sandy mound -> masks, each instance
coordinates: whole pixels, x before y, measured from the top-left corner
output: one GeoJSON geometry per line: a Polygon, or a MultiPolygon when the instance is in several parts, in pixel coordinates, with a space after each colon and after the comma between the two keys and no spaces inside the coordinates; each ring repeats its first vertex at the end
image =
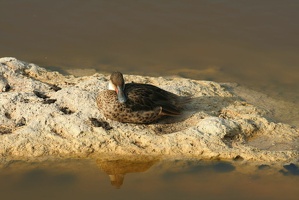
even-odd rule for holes
{"type": "Polygon", "coordinates": [[[187,107],[183,115],[176,118],[169,118],[156,124],[146,125],[127,124],[106,120],[97,108],[95,101],[98,92],[106,89],[108,76],[101,74],[83,77],[65,76],[56,72],[50,72],[34,64],[29,64],[13,58],[0,58],[0,153],[4,159],[19,159],[26,160],[49,157],[57,158],[117,155],[126,156],[140,155],[164,158],[227,159],[261,162],[298,162],[299,148],[299,133],[297,129],[286,124],[271,122],[269,118],[269,110],[250,104],[237,95],[235,86],[231,84],[223,84],[207,81],[198,81],[180,78],[146,77],[125,75],[126,82],[132,81],[153,84],[179,95],[193,95],[193,100],[187,107]]]}

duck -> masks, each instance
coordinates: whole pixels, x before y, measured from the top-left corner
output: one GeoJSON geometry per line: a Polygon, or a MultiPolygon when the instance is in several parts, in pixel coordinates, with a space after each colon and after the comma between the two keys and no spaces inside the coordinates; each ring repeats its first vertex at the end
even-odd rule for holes
{"type": "Polygon", "coordinates": [[[190,96],[180,96],[150,84],[136,83],[134,82],[126,84],[122,73],[117,71],[112,73],[108,85],[108,90],[106,90],[99,92],[96,101],[98,107],[105,117],[112,120],[124,123],[147,124],[153,123],[166,116],[176,116],[181,115],[184,105],[191,100],[190,96]]]}

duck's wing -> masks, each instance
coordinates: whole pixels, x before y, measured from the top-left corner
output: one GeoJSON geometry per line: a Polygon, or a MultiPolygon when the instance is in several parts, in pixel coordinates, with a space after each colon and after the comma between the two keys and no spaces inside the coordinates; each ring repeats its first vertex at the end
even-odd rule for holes
{"type": "Polygon", "coordinates": [[[178,115],[180,114],[180,110],[178,106],[175,104],[178,102],[179,96],[152,85],[146,84],[129,83],[125,85],[125,92],[130,102],[133,111],[134,110],[150,110],[154,109],[158,107],[162,107],[162,115],[178,115]]]}

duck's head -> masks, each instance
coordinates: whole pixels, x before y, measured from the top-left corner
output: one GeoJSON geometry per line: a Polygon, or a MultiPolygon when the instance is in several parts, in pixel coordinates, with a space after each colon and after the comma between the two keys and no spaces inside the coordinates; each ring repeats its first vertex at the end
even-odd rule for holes
{"type": "Polygon", "coordinates": [[[125,86],[124,78],[123,77],[122,73],[118,72],[113,72],[110,77],[110,79],[108,87],[109,90],[114,90],[116,92],[118,99],[119,102],[121,103],[125,103],[127,100],[127,98],[124,92],[125,86]]]}

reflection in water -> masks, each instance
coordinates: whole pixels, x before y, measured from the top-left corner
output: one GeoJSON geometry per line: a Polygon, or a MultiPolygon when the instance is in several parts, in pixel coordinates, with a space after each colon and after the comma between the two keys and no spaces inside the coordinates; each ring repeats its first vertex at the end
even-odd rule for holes
{"type": "Polygon", "coordinates": [[[292,163],[288,165],[284,165],[284,169],[286,170],[280,170],[281,173],[288,176],[290,175],[299,176],[299,169],[297,165],[296,167],[296,165],[292,163]]]}
{"type": "Polygon", "coordinates": [[[49,171],[45,169],[34,169],[24,173],[21,178],[20,181],[17,186],[22,190],[26,190],[26,189],[35,187],[40,189],[47,188],[50,186],[58,186],[60,187],[66,185],[71,185],[76,181],[76,177],[75,174],[67,173],[54,173],[49,171]]]}
{"type": "Polygon", "coordinates": [[[110,160],[112,161],[106,160],[97,160],[96,162],[98,167],[103,171],[108,174],[112,185],[119,189],[122,185],[124,180],[125,175],[129,173],[137,173],[144,172],[146,171],[156,163],[159,161],[157,160],[142,160],[138,161],[134,160],[135,161],[129,160],[110,160]]]}
{"type": "Polygon", "coordinates": [[[235,168],[231,163],[219,161],[215,162],[211,162],[205,163],[207,162],[197,162],[193,161],[193,162],[186,163],[188,167],[186,168],[188,169],[177,171],[173,171],[165,172],[163,176],[166,180],[169,179],[175,178],[179,175],[187,174],[191,174],[193,175],[206,173],[207,171],[211,171],[215,173],[229,173],[234,171],[236,169],[235,168]]]}
{"type": "Polygon", "coordinates": [[[270,164],[265,165],[253,166],[240,162],[202,161],[175,160],[169,161],[160,161],[152,159],[128,160],[122,158],[118,160],[107,160],[101,159],[95,160],[72,160],[37,163],[17,162],[1,167],[0,174],[0,189],[1,199],[10,200],[21,199],[25,200],[44,199],[70,199],[74,200],[89,199],[142,199],[147,200],[156,199],[160,200],[167,199],[177,200],[186,199],[264,199],[298,199],[299,192],[298,189],[299,182],[298,175],[298,163],[286,165],[280,169],[270,164]],[[121,190],[116,190],[108,184],[107,178],[107,174],[112,178],[111,182],[117,189],[122,185],[121,190]],[[129,172],[131,174],[126,177],[126,182],[122,186],[124,178],[129,172]]]}
{"type": "Polygon", "coordinates": [[[212,164],[213,169],[217,172],[224,173],[230,172],[234,170],[235,170],[235,168],[232,164],[225,162],[219,162],[217,163],[213,165],[212,164]]]}

